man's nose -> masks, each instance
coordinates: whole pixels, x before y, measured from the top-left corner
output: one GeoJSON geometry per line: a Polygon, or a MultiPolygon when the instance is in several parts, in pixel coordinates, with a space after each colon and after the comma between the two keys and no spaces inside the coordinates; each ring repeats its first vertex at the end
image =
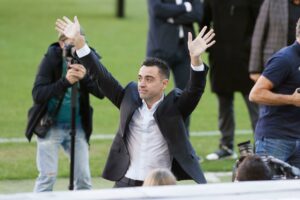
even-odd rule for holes
{"type": "Polygon", "coordinates": [[[145,85],[146,85],[144,80],[140,80],[140,84],[139,82],[140,87],[145,87],[145,85]]]}

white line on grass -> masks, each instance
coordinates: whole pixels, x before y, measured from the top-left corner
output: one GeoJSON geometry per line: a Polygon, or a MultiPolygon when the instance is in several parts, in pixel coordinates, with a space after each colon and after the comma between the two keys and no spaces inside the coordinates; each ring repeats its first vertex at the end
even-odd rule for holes
{"type": "MultiPolygon", "coordinates": [[[[208,136],[215,136],[220,135],[219,131],[201,131],[199,132],[191,132],[190,135],[193,136],[197,137],[208,136]]],[[[0,138],[0,143],[23,143],[28,142],[27,139],[23,138],[0,138]]],[[[94,134],[91,136],[91,140],[109,140],[113,139],[114,135],[115,134],[94,134]]],[[[239,135],[243,135],[252,134],[252,131],[250,130],[236,130],[236,134],[239,135]]],[[[36,142],[36,140],[34,136],[32,140],[34,142],[36,142]]]]}

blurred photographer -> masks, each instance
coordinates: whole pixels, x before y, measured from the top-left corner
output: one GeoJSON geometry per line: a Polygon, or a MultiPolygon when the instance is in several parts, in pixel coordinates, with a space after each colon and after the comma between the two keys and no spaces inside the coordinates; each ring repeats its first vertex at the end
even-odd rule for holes
{"type": "Polygon", "coordinates": [[[70,150],[71,108],[71,88],[73,84],[77,84],[78,92],[76,100],[76,110],[75,114],[76,122],[76,138],[75,143],[74,184],[76,190],[92,188],[91,178],[89,164],[89,154],[88,150],[89,146],[88,142],[92,131],[92,110],[89,100],[89,93],[101,99],[104,97],[97,82],[92,80],[92,78],[87,72],[84,66],[80,64],[72,64],[76,59],[76,55],[72,53],[72,41],[60,33],[58,42],[54,43],[50,45],[40,64],[35,80],[32,92],[34,104],[29,113],[29,118],[26,132],[26,136],[30,142],[33,133],[37,135],[37,166],[39,175],[36,181],[34,191],[37,192],[52,191],[57,175],[59,147],[62,146],[65,152],[70,156],[70,150]]]}
{"type": "Polygon", "coordinates": [[[264,155],[254,155],[252,146],[249,141],[245,141],[247,142],[239,143],[238,145],[240,156],[235,165],[233,171],[232,181],[239,181],[262,180],[274,180],[295,179],[300,179],[300,169],[296,167],[292,166],[287,163],[272,156],[264,155]]]}
{"type": "Polygon", "coordinates": [[[256,154],[263,155],[269,155],[300,168],[300,102],[300,95],[299,91],[300,83],[300,21],[299,19],[296,28],[296,40],[293,44],[282,49],[273,55],[268,61],[262,74],[255,84],[250,93],[249,100],[261,104],[261,106],[259,119],[255,131],[255,138],[256,154]]]}
{"type": "Polygon", "coordinates": [[[248,155],[242,160],[237,169],[236,178],[237,181],[250,181],[267,180],[271,180],[272,178],[272,173],[270,168],[267,164],[267,163],[262,160],[262,158],[257,155],[248,155]]]}

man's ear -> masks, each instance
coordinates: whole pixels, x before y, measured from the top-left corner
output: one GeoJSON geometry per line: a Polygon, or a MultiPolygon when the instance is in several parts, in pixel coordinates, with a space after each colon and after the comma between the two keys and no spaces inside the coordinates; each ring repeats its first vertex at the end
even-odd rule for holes
{"type": "Polygon", "coordinates": [[[168,79],[163,79],[163,89],[166,89],[167,85],[168,85],[169,81],[168,79]]]}

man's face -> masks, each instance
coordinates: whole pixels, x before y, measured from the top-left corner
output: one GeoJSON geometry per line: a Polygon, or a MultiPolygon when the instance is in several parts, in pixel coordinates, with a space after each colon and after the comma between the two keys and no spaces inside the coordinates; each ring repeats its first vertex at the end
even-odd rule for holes
{"type": "Polygon", "coordinates": [[[154,103],[161,98],[161,96],[168,83],[168,79],[165,79],[159,72],[159,68],[155,66],[142,66],[139,71],[138,78],[138,89],[141,100],[142,99],[149,103],[154,103]]]}

